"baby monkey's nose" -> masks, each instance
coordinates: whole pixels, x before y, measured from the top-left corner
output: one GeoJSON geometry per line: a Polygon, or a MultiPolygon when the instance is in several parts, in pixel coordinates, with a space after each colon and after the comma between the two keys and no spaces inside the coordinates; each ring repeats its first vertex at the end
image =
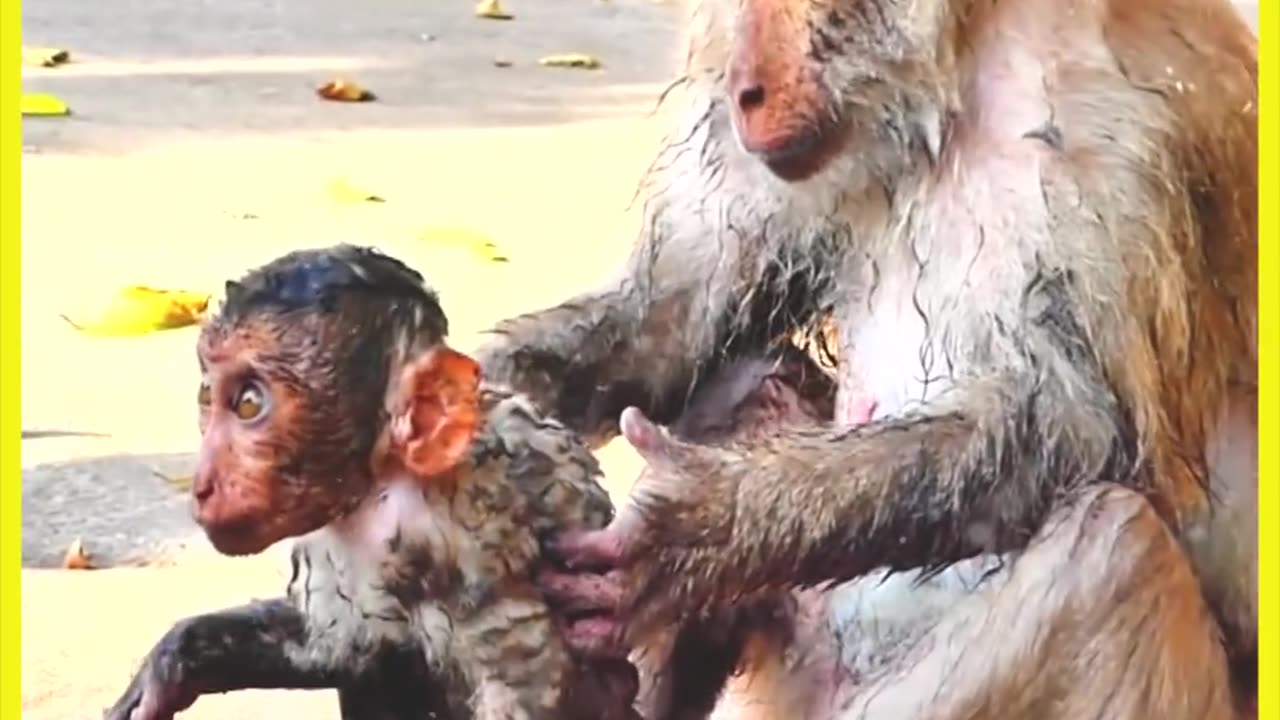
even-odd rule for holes
{"type": "Polygon", "coordinates": [[[193,476],[191,488],[192,495],[198,505],[204,504],[215,493],[216,479],[216,471],[212,463],[202,459],[198,464],[193,476]]]}

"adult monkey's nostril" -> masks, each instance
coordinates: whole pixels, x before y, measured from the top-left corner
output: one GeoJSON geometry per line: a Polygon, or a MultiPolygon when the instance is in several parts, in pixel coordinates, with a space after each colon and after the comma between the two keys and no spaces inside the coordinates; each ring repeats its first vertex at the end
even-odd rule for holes
{"type": "Polygon", "coordinates": [[[740,109],[744,111],[749,111],[757,108],[764,104],[766,98],[764,86],[754,84],[740,90],[737,98],[740,109]]]}

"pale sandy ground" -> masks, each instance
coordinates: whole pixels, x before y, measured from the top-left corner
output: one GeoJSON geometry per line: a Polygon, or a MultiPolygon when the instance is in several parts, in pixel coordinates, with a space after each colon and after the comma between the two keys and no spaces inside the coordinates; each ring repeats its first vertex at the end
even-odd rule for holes
{"type": "MultiPolygon", "coordinates": [[[[513,23],[477,21],[467,0],[383,0],[372,4],[321,0],[224,0],[197,4],[144,0],[92,5],[74,0],[43,0],[24,7],[26,43],[68,47],[79,62],[56,70],[24,70],[25,88],[58,93],[77,113],[66,120],[26,120],[23,217],[24,560],[26,565],[54,565],[68,542],[77,536],[106,559],[134,561],[164,551],[165,566],[80,573],[27,568],[23,576],[23,716],[40,720],[93,719],[122,690],[139,657],[172,621],[186,615],[280,592],[279,551],[247,561],[216,557],[185,519],[185,500],[151,472],[182,474],[195,443],[193,329],[131,339],[97,339],[78,335],[57,314],[82,315],[123,284],[217,290],[223,280],[291,248],[347,241],[377,244],[423,271],[442,294],[458,345],[471,347],[477,331],[504,316],[558,299],[593,282],[617,263],[632,234],[632,216],[624,212],[658,138],[661,125],[646,119],[673,66],[674,12],[648,0],[510,0],[513,23]],[[512,260],[491,265],[416,241],[420,229],[459,226],[487,234],[512,260]],[[322,103],[311,88],[336,75],[352,76],[378,93],[382,102],[357,106],[322,103]],[[592,52],[607,64],[600,73],[539,68],[535,59],[551,52],[592,52]],[[339,177],[385,196],[385,205],[343,206],[330,201],[326,186],[339,177]],[[499,55],[515,64],[505,70],[491,65],[499,55]]],[[[245,693],[202,700],[183,718],[337,718],[332,693],[245,693]]],[[[626,452],[604,452],[610,476],[625,485],[633,471],[626,452]]]]}
{"type": "MultiPolygon", "coordinates": [[[[182,474],[196,439],[191,401],[195,386],[192,329],[133,339],[89,339],[71,330],[57,314],[81,315],[122,284],[215,289],[228,277],[291,248],[345,241],[377,244],[421,269],[442,293],[459,345],[471,347],[479,330],[500,317],[554,301],[590,284],[616,264],[632,234],[634,215],[624,211],[663,126],[647,116],[673,65],[674,12],[648,0],[509,0],[514,23],[476,21],[467,0],[388,0],[341,3],[330,0],[218,0],[214,2],[40,0],[23,7],[26,43],[69,47],[78,62],[55,70],[24,70],[25,89],[56,92],[73,106],[75,117],[26,121],[23,166],[23,367],[24,565],[48,567],[75,536],[111,562],[161,561],[158,566],[81,572],[28,568],[23,573],[23,713],[36,720],[94,719],[123,687],[137,660],[173,619],[280,591],[279,551],[244,561],[217,557],[191,529],[181,497],[154,473],[182,474]],[[487,264],[415,241],[419,229],[455,225],[487,233],[513,260],[507,265],[487,264]],[[338,74],[352,76],[378,92],[383,101],[356,107],[314,100],[311,87],[338,74]],[[539,54],[572,51],[597,53],[608,67],[600,73],[536,68],[539,54]],[[325,186],[339,176],[388,198],[383,205],[339,206],[328,199],[325,186]],[[495,56],[514,61],[513,69],[492,67],[495,56]]],[[[184,719],[337,718],[332,693],[253,692],[201,700],[184,719]]],[[[624,489],[636,467],[627,449],[615,446],[601,454],[612,483],[624,489]]]]}

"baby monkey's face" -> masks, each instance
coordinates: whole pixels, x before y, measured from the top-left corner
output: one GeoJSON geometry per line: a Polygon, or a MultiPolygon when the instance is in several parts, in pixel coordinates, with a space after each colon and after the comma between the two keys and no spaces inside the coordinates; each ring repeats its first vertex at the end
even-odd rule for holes
{"type": "MultiPolygon", "coordinates": [[[[204,323],[197,347],[201,378],[197,396],[202,446],[193,485],[194,515],[215,547],[225,554],[253,554],[284,538],[310,533],[351,512],[366,499],[384,465],[418,470],[424,458],[434,458],[435,468],[446,467],[460,436],[452,415],[422,411],[423,407],[462,408],[466,403],[450,402],[427,375],[409,384],[413,394],[399,399],[399,371],[422,355],[442,351],[448,323],[436,298],[417,273],[399,261],[369,248],[344,245],[294,251],[251,271],[238,281],[229,281],[219,311],[204,323]],[[402,409],[403,418],[390,414],[388,402],[402,409]],[[453,444],[430,444],[443,436],[453,444]],[[397,427],[395,443],[386,435],[397,427]],[[386,450],[404,457],[382,457],[386,450]]],[[[477,375],[468,358],[457,380],[470,379],[472,389],[477,375]]]]}
{"type": "Polygon", "coordinates": [[[359,442],[358,423],[377,424],[377,417],[353,417],[351,404],[342,401],[342,378],[323,368],[325,358],[303,353],[289,333],[274,332],[267,321],[245,321],[231,327],[207,326],[198,345],[201,379],[197,393],[201,446],[193,487],[194,515],[217,550],[230,555],[256,554],[283,538],[305,534],[324,526],[367,489],[370,482],[368,457],[372,444],[359,442]]]}
{"type": "MultiPolygon", "coordinates": [[[[193,486],[195,518],[217,550],[230,555],[254,554],[280,540],[313,532],[358,506],[378,482],[407,475],[425,484],[453,469],[464,458],[479,420],[477,407],[478,369],[472,360],[438,342],[379,373],[359,363],[343,362],[351,333],[332,332],[339,322],[319,313],[282,319],[263,314],[249,315],[231,324],[209,324],[203,331],[197,348],[202,378],[197,395],[202,439],[199,464],[193,486]]],[[[373,354],[385,358],[397,355],[389,352],[373,354]]]]}

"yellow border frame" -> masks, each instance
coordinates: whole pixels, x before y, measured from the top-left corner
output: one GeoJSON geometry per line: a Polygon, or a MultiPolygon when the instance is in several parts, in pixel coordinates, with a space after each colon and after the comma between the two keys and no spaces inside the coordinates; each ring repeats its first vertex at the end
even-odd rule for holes
{"type": "Polygon", "coordinates": [[[1280,666],[1275,655],[1278,625],[1274,620],[1277,595],[1277,579],[1272,567],[1280,540],[1280,527],[1261,518],[1276,516],[1277,486],[1271,484],[1280,472],[1280,456],[1275,439],[1280,437],[1280,391],[1280,355],[1274,321],[1280,309],[1277,305],[1280,294],[1275,285],[1264,280],[1268,275],[1276,282],[1279,252],[1273,243],[1280,228],[1276,202],[1278,157],[1277,128],[1280,118],[1280,85],[1273,70],[1277,67],[1276,49],[1264,40],[1280,22],[1280,8],[1275,0],[1259,0],[1259,50],[1260,54],[1259,151],[1260,210],[1259,227],[1260,295],[1259,299],[1260,385],[1259,424],[1260,439],[1259,498],[1260,507],[1259,536],[1260,551],[1259,718],[1280,718],[1280,693],[1275,689],[1280,677],[1280,666]]]}
{"type": "Polygon", "coordinates": [[[20,197],[21,117],[19,107],[20,84],[21,22],[20,0],[0,0],[0,470],[0,635],[0,719],[21,717],[21,654],[20,650],[21,564],[20,383],[20,197]]]}
{"type": "MultiPolygon", "coordinates": [[[[20,0],[0,0],[0,462],[4,470],[0,478],[0,705],[0,718],[20,717],[21,656],[20,649],[20,507],[20,311],[20,179],[21,119],[19,114],[21,25],[20,0]]],[[[1276,133],[1280,110],[1280,87],[1270,69],[1276,67],[1276,53],[1266,41],[1260,43],[1260,186],[1274,189],[1261,195],[1274,200],[1260,202],[1260,238],[1273,239],[1279,231],[1276,197],[1277,143],[1276,133]]],[[[1274,655],[1276,624],[1269,619],[1277,596],[1277,579],[1270,567],[1280,535],[1280,526],[1260,521],[1262,623],[1260,631],[1260,718],[1280,717],[1280,696],[1275,689],[1280,679],[1280,667],[1274,655]]],[[[1277,411],[1280,391],[1280,349],[1271,319],[1278,314],[1276,285],[1262,281],[1260,293],[1260,438],[1280,438],[1280,416],[1277,411]]],[[[1263,441],[1260,446],[1260,513],[1274,517],[1277,488],[1269,483],[1280,473],[1280,454],[1275,441],[1263,441]]],[[[1280,20],[1277,0],[1260,0],[1260,37],[1264,38],[1280,20]]],[[[1276,278],[1279,252],[1274,245],[1260,240],[1260,275],[1276,278]]]]}

